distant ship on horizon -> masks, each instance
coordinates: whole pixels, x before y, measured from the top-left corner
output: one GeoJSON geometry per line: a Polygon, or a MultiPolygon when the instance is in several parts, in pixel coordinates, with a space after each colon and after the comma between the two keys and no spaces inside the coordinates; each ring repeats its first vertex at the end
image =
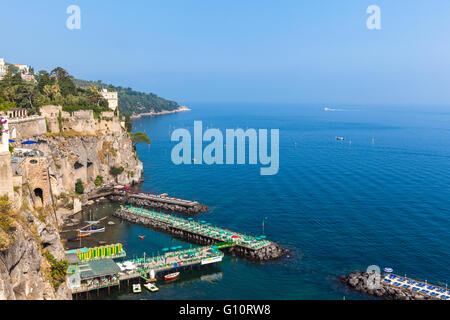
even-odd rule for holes
{"type": "Polygon", "coordinates": [[[346,111],[343,109],[332,108],[326,107],[322,110],[327,111],[334,111],[332,112],[339,111],[346,111]]]}

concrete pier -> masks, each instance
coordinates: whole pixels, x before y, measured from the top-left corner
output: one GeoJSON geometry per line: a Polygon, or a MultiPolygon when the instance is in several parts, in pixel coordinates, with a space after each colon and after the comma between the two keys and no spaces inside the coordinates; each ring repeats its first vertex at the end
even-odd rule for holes
{"type": "Polygon", "coordinates": [[[88,200],[92,200],[103,197],[107,198],[111,201],[142,207],[187,214],[196,214],[205,212],[209,210],[207,206],[195,201],[186,200],[165,195],[159,195],[147,193],[139,193],[119,191],[112,191],[108,192],[104,192],[97,195],[91,195],[88,200]]]}
{"type": "Polygon", "coordinates": [[[259,237],[253,237],[221,228],[212,226],[208,224],[181,218],[167,214],[129,206],[121,206],[121,208],[115,211],[113,215],[129,222],[150,227],[156,230],[168,233],[178,238],[194,243],[205,245],[212,245],[218,243],[228,242],[232,241],[234,246],[227,248],[228,252],[236,254],[252,260],[263,261],[276,259],[284,255],[287,251],[275,243],[259,237]]]}

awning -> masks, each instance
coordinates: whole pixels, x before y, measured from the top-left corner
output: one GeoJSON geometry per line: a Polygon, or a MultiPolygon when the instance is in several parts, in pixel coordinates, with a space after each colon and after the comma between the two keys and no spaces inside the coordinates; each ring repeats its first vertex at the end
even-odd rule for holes
{"type": "Polygon", "coordinates": [[[25,145],[38,144],[38,142],[34,141],[26,141],[21,143],[23,144],[21,145],[25,145]]]}

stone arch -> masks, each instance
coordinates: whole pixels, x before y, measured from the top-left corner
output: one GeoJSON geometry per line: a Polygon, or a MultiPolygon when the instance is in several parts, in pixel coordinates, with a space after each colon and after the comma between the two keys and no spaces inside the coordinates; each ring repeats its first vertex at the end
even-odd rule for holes
{"type": "Polygon", "coordinates": [[[40,188],[36,188],[32,191],[34,192],[35,204],[36,207],[43,207],[44,201],[44,194],[42,189],[40,188]]]}
{"type": "Polygon", "coordinates": [[[10,134],[10,138],[13,139],[17,137],[17,134],[16,127],[12,127],[11,130],[10,134]]]}

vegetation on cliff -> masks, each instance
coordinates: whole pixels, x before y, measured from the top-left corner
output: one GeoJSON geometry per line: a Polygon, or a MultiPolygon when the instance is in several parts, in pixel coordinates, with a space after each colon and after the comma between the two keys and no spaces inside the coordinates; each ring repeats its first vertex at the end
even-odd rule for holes
{"type": "Polygon", "coordinates": [[[75,184],[75,193],[79,195],[83,194],[84,192],[84,188],[83,183],[81,179],[78,179],[75,184]]]}
{"type": "Polygon", "coordinates": [[[94,183],[96,187],[97,185],[97,187],[102,185],[104,181],[103,178],[103,176],[98,175],[95,180],[94,183]]]}
{"type": "Polygon", "coordinates": [[[0,82],[0,111],[6,111],[12,108],[27,108],[30,115],[37,114],[40,106],[51,104],[63,106],[64,111],[72,112],[76,110],[85,109],[93,110],[96,117],[100,112],[109,110],[107,102],[99,92],[100,89],[118,92],[119,108],[122,114],[127,115],[146,113],[151,112],[171,111],[175,110],[179,107],[178,103],[160,97],[153,93],[138,92],[128,87],[115,86],[98,81],[97,82],[77,79],[71,76],[67,71],[60,67],[58,67],[49,72],[45,70],[41,70],[35,77],[38,82],[27,82],[22,79],[20,71],[14,65],[8,64],[8,69],[6,74],[0,82]]]}
{"type": "Polygon", "coordinates": [[[67,276],[68,262],[65,260],[59,260],[54,257],[50,252],[46,250],[46,251],[43,252],[43,256],[46,258],[50,265],[50,280],[54,288],[57,289],[61,283],[65,280],[66,274],[67,276]]]}
{"type": "Polygon", "coordinates": [[[128,115],[136,114],[147,113],[153,110],[154,112],[169,111],[175,110],[179,107],[178,103],[160,97],[153,93],[138,92],[130,88],[126,88],[118,86],[109,85],[99,81],[96,82],[77,79],[73,79],[75,84],[82,88],[96,87],[98,89],[106,89],[109,91],[113,91],[118,92],[119,103],[119,107],[122,114],[130,114],[128,115]]]}
{"type": "Polygon", "coordinates": [[[0,251],[8,248],[11,242],[10,235],[11,231],[15,226],[14,216],[10,201],[9,202],[8,196],[2,196],[0,199],[0,251]]]}
{"type": "Polygon", "coordinates": [[[145,133],[141,132],[135,132],[133,136],[133,141],[137,143],[144,143],[151,144],[151,140],[145,133]]]}
{"type": "Polygon", "coordinates": [[[98,116],[100,112],[109,110],[108,103],[98,91],[95,87],[81,88],[76,86],[68,72],[61,67],[57,67],[49,73],[43,69],[36,77],[37,82],[27,82],[23,80],[20,73],[10,68],[2,80],[0,80],[0,111],[5,111],[15,107],[28,109],[29,115],[37,114],[40,106],[52,104],[62,106],[64,111],[72,112],[78,110],[93,110],[95,115],[98,116]]]}

